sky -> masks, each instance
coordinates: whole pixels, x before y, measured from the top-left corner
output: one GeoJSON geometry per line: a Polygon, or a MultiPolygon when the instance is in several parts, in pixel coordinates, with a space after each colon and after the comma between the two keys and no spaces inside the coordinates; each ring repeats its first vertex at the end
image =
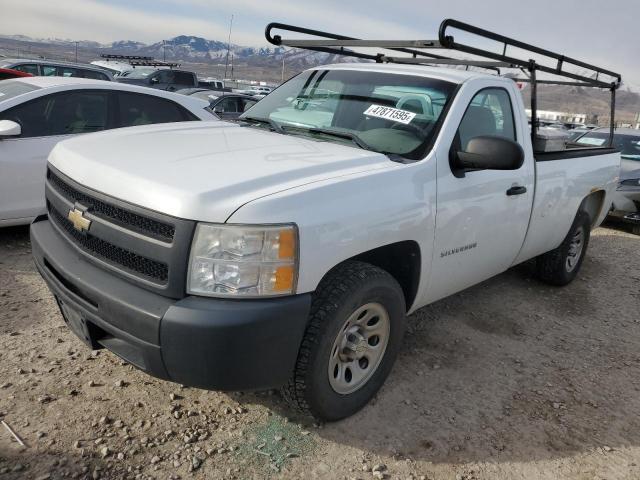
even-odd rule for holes
{"type": "Polygon", "coordinates": [[[133,40],[149,43],[155,42],[182,34],[202,36],[208,39],[226,41],[230,17],[234,16],[231,42],[248,46],[265,46],[264,28],[267,23],[276,21],[365,38],[436,39],[439,22],[449,17],[475,24],[484,28],[622,73],[625,81],[640,86],[640,37],[639,32],[640,0],[541,0],[525,2],[521,0],[350,0],[321,0],[317,1],[283,0],[0,0],[3,5],[0,17],[0,35],[20,34],[38,38],[59,38],[105,42],[117,40],[133,40]]]}

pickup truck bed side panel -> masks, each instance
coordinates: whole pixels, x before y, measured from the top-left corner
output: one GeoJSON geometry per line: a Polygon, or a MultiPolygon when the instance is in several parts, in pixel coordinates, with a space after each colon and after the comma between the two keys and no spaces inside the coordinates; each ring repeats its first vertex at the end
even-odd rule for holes
{"type": "MultiPolygon", "coordinates": [[[[421,272],[429,272],[434,234],[436,188],[435,155],[421,162],[408,165],[389,162],[389,168],[332,179],[302,186],[257,199],[243,206],[229,218],[228,223],[269,223],[294,222],[298,225],[300,233],[300,268],[297,293],[313,292],[322,278],[329,270],[343,261],[364,252],[400,241],[413,240],[419,244],[421,251],[421,272]]],[[[422,290],[427,275],[421,275],[421,283],[418,288],[422,290]]]]}
{"type": "Polygon", "coordinates": [[[536,189],[532,214],[526,240],[514,264],[520,263],[558,247],[566,236],[583,199],[596,190],[604,190],[605,198],[597,219],[593,219],[595,225],[599,225],[604,219],[611,201],[611,196],[616,187],[620,166],[620,157],[617,152],[595,156],[536,162],[536,189]],[[603,179],[608,180],[603,186],[603,179]]]}

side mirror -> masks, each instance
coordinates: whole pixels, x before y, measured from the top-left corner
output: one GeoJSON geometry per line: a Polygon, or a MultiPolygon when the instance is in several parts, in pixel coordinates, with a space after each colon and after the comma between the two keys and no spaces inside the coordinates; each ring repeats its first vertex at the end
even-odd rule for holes
{"type": "Polygon", "coordinates": [[[467,169],[480,170],[484,169],[495,170],[516,170],[520,168],[524,161],[524,152],[521,146],[516,142],[502,137],[494,136],[479,136],[471,139],[468,144],[466,150],[456,152],[456,167],[460,169],[467,169]]]}
{"type": "Polygon", "coordinates": [[[154,77],[150,78],[150,84],[155,84],[159,83],[159,78],[158,77],[154,77]]]}
{"type": "Polygon", "coordinates": [[[10,120],[0,120],[0,140],[6,138],[17,137],[21,135],[21,128],[20,124],[10,120]]]}

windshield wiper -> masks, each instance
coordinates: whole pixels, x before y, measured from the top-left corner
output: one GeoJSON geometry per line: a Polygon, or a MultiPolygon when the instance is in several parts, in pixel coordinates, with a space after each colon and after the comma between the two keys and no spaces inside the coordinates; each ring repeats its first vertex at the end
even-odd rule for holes
{"type": "Polygon", "coordinates": [[[268,118],[262,118],[250,116],[240,118],[241,121],[247,121],[251,122],[251,121],[259,123],[268,125],[277,133],[282,134],[286,134],[282,126],[273,120],[268,118]]]}
{"type": "Polygon", "coordinates": [[[328,129],[320,128],[310,128],[306,129],[309,133],[322,134],[350,140],[357,146],[362,149],[371,151],[375,150],[356,134],[349,132],[345,132],[328,129]]]}

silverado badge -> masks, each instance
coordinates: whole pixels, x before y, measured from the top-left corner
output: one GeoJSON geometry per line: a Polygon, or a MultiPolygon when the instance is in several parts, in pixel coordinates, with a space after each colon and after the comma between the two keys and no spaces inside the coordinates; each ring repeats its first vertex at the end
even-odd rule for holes
{"type": "Polygon", "coordinates": [[[86,232],[89,228],[91,224],[91,221],[85,218],[83,215],[84,212],[76,208],[71,209],[68,214],[68,219],[73,225],[76,230],[82,232],[86,232]]]}

